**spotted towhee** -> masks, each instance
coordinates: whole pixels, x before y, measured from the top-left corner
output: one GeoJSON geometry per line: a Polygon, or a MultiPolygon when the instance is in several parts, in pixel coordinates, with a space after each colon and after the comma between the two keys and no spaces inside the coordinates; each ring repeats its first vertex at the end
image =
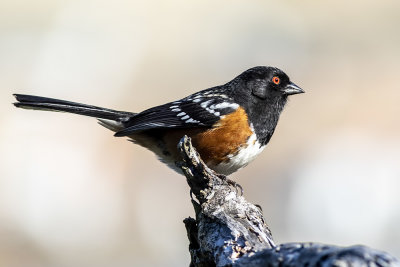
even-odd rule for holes
{"type": "Polygon", "coordinates": [[[277,68],[260,66],[252,68],[244,72],[226,84],[203,90],[179,100],[151,108],[138,113],[120,111],[55,99],[29,95],[15,94],[17,101],[14,105],[21,108],[68,112],[97,118],[101,125],[115,132],[118,137],[127,136],[135,143],[147,148],[155,153],[161,161],[176,170],[175,163],[179,158],[177,143],[185,135],[191,136],[194,145],[207,165],[212,169],[221,174],[228,175],[247,165],[251,161],[261,152],[269,141],[277,124],[280,114],[286,103],[288,95],[296,94],[304,92],[301,88],[292,83],[284,72],[277,68]]]}

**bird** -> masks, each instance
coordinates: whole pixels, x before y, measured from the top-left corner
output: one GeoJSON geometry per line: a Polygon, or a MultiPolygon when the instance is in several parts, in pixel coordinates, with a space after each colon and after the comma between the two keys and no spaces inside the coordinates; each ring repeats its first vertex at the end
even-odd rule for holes
{"type": "Polygon", "coordinates": [[[227,83],[197,92],[178,100],[150,108],[138,113],[122,111],[51,98],[24,94],[13,94],[18,102],[12,103],[18,108],[65,112],[97,118],[99,124],[115,132],[114,137],[127,137],[133,142],[154,152],[159,160],[174,170],[183,173],[176,165],[181,159],[177,146],[180,139],[185,135],[190,137],[194,146],[207,166],[216,172],[223,175],[229,175],[246,166],[260,154],[269,142],[277,125],[279,117],[290,95],[305,93],[302,89],[290,80],[287,74],[275,67],[265,66],[256,66],[245,71],[227,83]]]}

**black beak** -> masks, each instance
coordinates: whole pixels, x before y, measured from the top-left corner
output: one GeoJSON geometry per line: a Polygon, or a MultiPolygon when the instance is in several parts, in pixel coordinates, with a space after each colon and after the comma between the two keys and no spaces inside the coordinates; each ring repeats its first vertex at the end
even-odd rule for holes
{"type": "Polygon", "coordinates": [[[290,95],[304,93],[306,92],[298,86],[291,82],[283,89],[283,91],[286,95],[290,95]]]}

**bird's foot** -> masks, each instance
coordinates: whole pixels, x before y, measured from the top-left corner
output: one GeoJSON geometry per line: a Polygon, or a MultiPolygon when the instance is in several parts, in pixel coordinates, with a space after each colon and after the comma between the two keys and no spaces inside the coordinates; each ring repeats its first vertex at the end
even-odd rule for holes
{"type": "Polygon", "coordinates": [[[227,178],[228,177],[222,174],[218,174],[218,177],[222,180],[227,182],[228,184],[229,185],[234,187],[237,193],[241,192],[240,193],[240,196],[244,195],[243,194],[243,189],[241,185],[236,182],[232,180],[227,178]]]}

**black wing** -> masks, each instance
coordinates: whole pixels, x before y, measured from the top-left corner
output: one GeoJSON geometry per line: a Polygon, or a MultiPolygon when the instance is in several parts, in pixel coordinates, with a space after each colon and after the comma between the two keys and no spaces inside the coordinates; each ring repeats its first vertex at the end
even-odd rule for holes
{"type": "Polygon", "coordinates": [[[212,88],[213,90],[208,89],[192,95],[177,101],[154,107],[137,114],[124,123],[124,129],[116,133],[115,136],[127,136],[137,132],[154,129],[181,128],[206,127],[210,127],[216,123],[222,116],[230,113],[236,110],[239,106],[233,102],[231,98],[226,95],[219,92],[212,88]]]}

